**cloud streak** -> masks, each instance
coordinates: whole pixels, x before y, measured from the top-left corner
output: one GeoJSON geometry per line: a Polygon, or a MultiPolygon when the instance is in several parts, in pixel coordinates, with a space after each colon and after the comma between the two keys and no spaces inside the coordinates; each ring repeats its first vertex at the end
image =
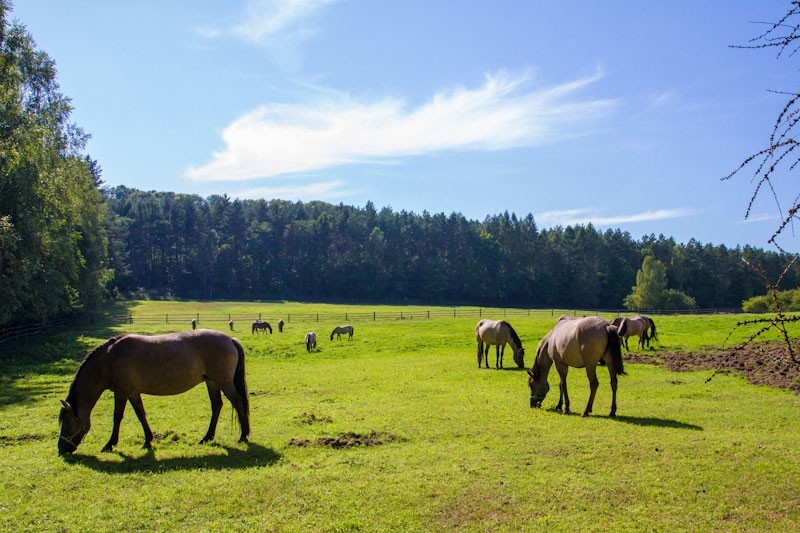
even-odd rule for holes
{"type": "Polygon", "coordinates": [[[253,44],[267,44],[269,40],[278,35],[284,38],[304,39],[315,32],[306,23],[326,5],[331,4],[334,0],[251,0],[247,3],[245,20],[232,28],[231,33],[240,38],[253,44]]]}
{"type": "Polygon", "coordinates": [[[528,76],[501,72],[487,75],[484,84],[476,88],[460,87],[435,94],[432,99],[412,109],[402,99],[388,98],[375,102],[361,102],[345,97],[306,105],[272,104],[259,107],[241,116],[223,130],[224,149],[213,153],[209,163],[191,167],[185,173],[190,179],[202,181],[244,180],[315,171],[351,163],[378,163],[396,158],[459,150],[476,150],[491,151],[544,144],[589,133],[599,121],[616,107],[618,101],[607,99],[579,99],[575,93],[600,79],[601,74],[538,90],[530,90],[528,76]]]}
{"type": "Polygon", "coordinates": [[[544,227],[586,225],[590,223],[595,226],[606,227],[632,223],[653,221],[688,217],[697,214],[697,210],[685,208],[678,208],[674,209],[668,209],[654,210],[638,213],[613,216],[602,216],[589,209],[579,209],[545,212],[535,216],[537,223],[544,227]]]}

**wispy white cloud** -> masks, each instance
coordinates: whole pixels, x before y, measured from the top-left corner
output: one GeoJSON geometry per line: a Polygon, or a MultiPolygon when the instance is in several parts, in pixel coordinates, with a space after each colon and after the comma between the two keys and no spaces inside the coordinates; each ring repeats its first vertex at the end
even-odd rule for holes
{"type": "Polygon", "coordinates": [[[314,35],[317,31],[313,21],[323,8],[338,0],[247,0],[244,12],[228,21],[213,25],[207,25],[194,28],[195,34],[206,39],[214,39],[226,36],[231,36],[251,44],[274,49],[286,49],[314,35]]]}
{"type": "Polygon", "coordinates": [[[352,196],[353,192],[345,189],[344,184],[341,180],[334,180],[332,181],[320,182],[297,186],[257,187],[233,193],[230,195],[243,199],[280,199],[292,201],[296,201],[300,200],[304,201],[317,200],[330,202],[352,196]]]}
{"type": "Polygon", "coordinates": [[[768,214],[765,213],[761,214],[752,214],[747,218],[738,219],[738,223],[742,224],[746,224],[764,222],[780,223],[782,220],[780,216],[776,214],[768,214]]]}
{"type": "Polygon", "coordinates": [[[604,227],[624,224],[689,217],[698,213],[696,209],[680,208],[668,209],[654,210],[637,213],[612,216],[606,216],[598,213],[592,209],[577,209],[557,211],[552,211],[536,214],[535,218],[538,224],[544,227],[586,225],[590,223],[596,226],[604,227]]]}
{"type": "Polygon", "coordinates": [[[346,97],[305,105],[274,104],[262,106],[241,116],[223,130],[224,149],[213,154],[210,162],[187,169],[186,176],[196,180],[241,180],[312,171],[349,163],[379,162],[391,158],[419,155],[451,150],[497,150],[538,145],[588,133],[596,126],[598,120],[612,110],[618,102],[607,99],[579,99],[575,93],[599,80],[601,73],[567,83],[531,91],[527,74],[513,75],[505,72],[487,75],[483,85],[472,89],[461,87],[436,94],[427,102],[411,110],[401,99],[389,98],[374,103],[362,102],[346,97]]]}

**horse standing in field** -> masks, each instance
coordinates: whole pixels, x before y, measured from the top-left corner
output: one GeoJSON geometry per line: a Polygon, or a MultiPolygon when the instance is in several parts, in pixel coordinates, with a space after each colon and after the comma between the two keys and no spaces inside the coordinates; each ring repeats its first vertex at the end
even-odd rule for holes
{"type": "Polygon", "coordinates": [[[271,335],[272,333],[272,329],[270,324],[259,319],[253,322],[252,327],[251,334],[255,334],[261,331],[267,332],[267,329],[271,335]]]}
{"type": "Polygon", "coordinates": [[[628,344],[628,338],[634,336],[638,336],[638,346],[644,349],[645,343],[649,343],[648,331],[651,323],[650,319],[642,316],[634,317],[617,317],[610,324],[617,327],[619,336],[626,349],[630,351],[628,344]]]}
{"type": "Polygon", "coordinates": [[[279,319],[278,324],[277,322],[278,326],[279,332],[282,333],[285,324],[283,319],[279,319]]]}
{"type": "Polygon", "coordinates": [[[229,320],[228,324],[229,326],[230,331],[233,331],[234,329],[234,324],[233,320],[229,320]]]}
{"type": "Polygon", "coordinates": [[[197,328],[197,321],[196,319],[192,319],[191,323],[192,327],[192,330],[196,330],[197,328]]]}
{"type": "Polygon", "coordinates": [[[237,413],[241,430],[239,442],[247,442],[250,430],[248,393],[246,384],[244,351],[239,341],[221,332],[210,330],[199,330],[154,336],[127,334],[113,337],[87,355],[78,370],[59,415],[61,428],[58,443],[59,455],[74,452],[91,427],[91,412],[105,390],[114,391],[113,433],[102,451],[111,451],[118,442],[120,427],[127,401],[131,403],[144,431],[144,448],[150,448],[154,437],[147,421],[141,395],[176,395],[187,391],[202,382],[206,382],[212,410],[208,431],[200,442],[204,443],[214,439],[218,419],[223,405],[222,393],[229,399],[237,413]]]}
{"type": "Polygon", "coordinates": [[[655,322],[649,317],[645,316],[641,317],[649,322],[650,326],[645,341],[647,348],[650,348],[650,340],[658,340],[655,322]]]}
{"type": "Polygon", "coordinates": [[[550,368],[554,362],[560,378],[560,395],[556,410],[563,408],[563,414],[570,414],[570,402],[567,389],[568,367],[585,368],[590,387],[590,396],[582,417],[591,413],[596,392],[599,384],[596,373],[596,366],[602,359],[608,367],[611,379],[612,399],[610,417],[616,416],[616,396],[618,376],[625,374],[622,358],[621,345],[616,327],[600,317],[586,317],[572,320],[559,320],[554,327],[541,341],[538,347],[535,363],[528,373],[528,384],[530,391],[530,407],[540,407],[549,390],[547,379],[550,368]]]}
{"type": "Polygon", "coordinates": [[[353,326],[349,325],[342,326],[338,326],[334,328],[330,335],[330,340],[332,341],[335,335],[339,341],[341,339],[341,334],[348,334],[348,340],[352,340],[354,332],[353,326]]]}
{"type": "Polygon", "coordinates": [[[496,369],[502,369],[505,345],[509,344],[514,352],[513,357],[519,368],[524,368],[524,349],[520,339],[516,332],[510,324],[504,320],[498,321],[487,319],[482,319],[476,326],[475,333],[478,347],[477,349],[478,367],[481,368],[481,361],[485,359],[486,369],[490,368],[488,361],[488,354],[490,345],[496,345],[496,369]]]}
{"type": "Polygon", "coordinates": [[[316,334],[313,332],[308,332],[305,337],[304,342],[306,346],[307,352],[311,352],[312,350],[316,348],[317,339],[316,338],[316,334]]]}

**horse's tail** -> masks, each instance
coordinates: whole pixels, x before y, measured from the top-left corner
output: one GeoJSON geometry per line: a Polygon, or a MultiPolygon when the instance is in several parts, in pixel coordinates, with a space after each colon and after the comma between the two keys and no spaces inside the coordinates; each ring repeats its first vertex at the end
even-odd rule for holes
{"type": "Polygon", "coordinates": [[[621,344],[619,335],[614,327],[609,326],[606,328],[608,336],[608,349],[610,350],[612,362],[616,373],[620,376],[625,374],[623,361],[621,344]]]}
{"type": "Polygon", "coordinates": [[[656,333],[656,327],[655,323],[652,319],[648,318],[648,320],[650,323],[650,338],[655,339],[653,340],[658,340],[656,333]]]}
{"type": "Polygon", "coordinates": [[[241,399],[244,415],[244,419],[242,422],[242,437],[247,437],[250,432],[249,399],[246,380],[245,369],[245,356],[243,347],[237,339],[233,338],[231,339],[237,350],[238,354],[238,359],[236,368],[234,374],[233,383],[241,399]]]}

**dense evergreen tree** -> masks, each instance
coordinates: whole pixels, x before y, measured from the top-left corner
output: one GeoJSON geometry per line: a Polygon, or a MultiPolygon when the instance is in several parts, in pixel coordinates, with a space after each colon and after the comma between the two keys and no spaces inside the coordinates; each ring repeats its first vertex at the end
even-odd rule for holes
{"type": "MultiPolygon", "coordinates": [[[[690,241],[686,246],[663,236],[646,236],[637,242],[628,233],[617,230],[597,231],[592,225],[539,230],[532,215],[522,218],[506,213],[486,218],[483,222],[471,221],[460,214],[398,213],[387,207],[378,210],[369,202],[364,208],[315,202],[247,200],[142,191],[119,187],[105,190],[108,203],[111,259],[118,274],[112,285],[120,294],[149,294],[155,297],[334,300],[417,302],[542,307],[620,308],[637,279],[637,272],[645,256],[657,259],[663,266],[671,298],[683,292],[695,298],[699,307],[739,307],[744,299],[765,292],[760,278],[748,269],[742,258],[764,265],[771,273],[780,274],[785,256],[752,248],[733,249],[690,241]]],[[[784,277],[787,284],[797,286],[800,276],[795,268],[784,277]]]]}

